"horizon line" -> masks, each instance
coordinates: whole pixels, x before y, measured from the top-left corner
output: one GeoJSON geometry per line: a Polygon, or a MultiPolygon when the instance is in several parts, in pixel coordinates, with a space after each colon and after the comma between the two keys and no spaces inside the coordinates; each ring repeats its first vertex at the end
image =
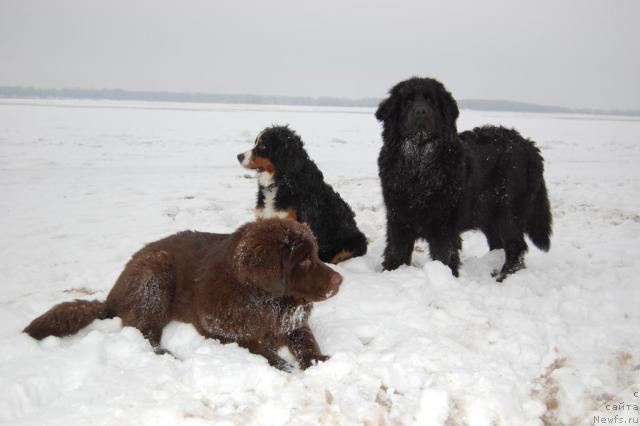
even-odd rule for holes
{"type": "MultiPolygon", "coordinates": [[[[90,99],[127,100],[179,102],[270,105],[314,106],[357,107],[376,107],[383,98],[368,97],[364,98],[355,98],[328,96],[270,95],[213,93],[201,92],[186,92],[118,89],[111,88],[91,89],[75,87],[51,88],[28,86],[0,86],[0,97],[11,98],[62,99],[90,99]]],[[[459,107],[465,109],[489,111],[568,113],[573,113],[597,115],[613,115],[640,116],[640,110],[624,109],[576,108],[539,104],[514,100],[482,99],[473,98],[457,100],[459,107]]]]}

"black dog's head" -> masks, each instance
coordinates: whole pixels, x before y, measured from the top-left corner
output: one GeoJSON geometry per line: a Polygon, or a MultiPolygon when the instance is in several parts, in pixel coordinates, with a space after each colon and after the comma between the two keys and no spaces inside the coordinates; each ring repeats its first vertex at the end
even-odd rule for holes
{"type": "Polygon", "coordinates": [[[306,303],[324,300],[336,294],[342,281],[342,276],[323,263],[318,256],[318,248],[315,238],[307,225],[287,219],[266,219],[247,224],[239,230],[240,238],[233,256],[237,278],[244,283],[258,287],[275,297],[291,297],[299,303],[306,303]]]}
{"type": "Polygon", "coordinates": [[[389,97],[381,102],[375,115],[377,119],[384,123],[385,129],[394,132],[396,137],[405,138],[420,134],[427,140],[433,139],[449,133],[457,133],[456,123],[459,113],[456,101],[441,83],[435,79],[414,77],[396,84],[389,92],[389,97]]]}
{"type": "Polygon", "coordinates": [[[263,130],[256,138],[253,149],[237,155],[237,158],[241,165],[246,168],[271,173],[298,170],[308,158],[301,139],[297,134],[286,126],[273,126],[263,130]]]}

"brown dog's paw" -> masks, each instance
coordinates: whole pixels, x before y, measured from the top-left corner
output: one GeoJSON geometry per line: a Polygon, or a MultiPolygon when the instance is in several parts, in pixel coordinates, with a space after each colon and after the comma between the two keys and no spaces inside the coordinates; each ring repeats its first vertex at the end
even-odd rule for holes
{"type": "Polygon", "coordinates": [[[165,348],[158,346],[157,346],[153,348],[153,352],[157,355],[168,355],[174,358],[178,359],[172,352],[165,348]]]}
{"type": "Polygon", "coordinates": [[[315,365],[319,364],[319,363],[327,361],[330,357],[325,355],[319,354],[320,355],[315,355],[306,360],[302,362],[301,363],[301,367],[303,370],[315,365]]]}
{"type": "Polygon", "coordinates": [[[282,371],[289,373],[291,373],[295,368],[293,365],[281,358],[279,358],[279,359],[271,361],[271,359],[269,362],[272,366],[282,371]]]}

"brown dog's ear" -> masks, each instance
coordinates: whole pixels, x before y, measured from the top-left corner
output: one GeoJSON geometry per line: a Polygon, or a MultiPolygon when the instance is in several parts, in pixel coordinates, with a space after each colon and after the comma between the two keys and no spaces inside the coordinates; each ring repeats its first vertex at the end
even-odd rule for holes
{"type": "Polygon", "coordinates": [[[317,246],[310,228],[306,225],[291,220],[275,219],[266,219],[250,223],[237,230],[237,236],[239,240],[234,253],[235,273],[238,280],[244,284],[255,286],[277,297],[281,297],[287,293],[292,270],[295,265],[295,260],[291,254],[298,253],[301,245],[308,245],[309,250],[317,252],[317,246]]]}
{"type": "Polygon", "coordinates": [[[285,289],[283,279],[283,269],[281,246],[281,238],[278,232],[278,227],[274,227],[270,221],[259,221],[245,225],[239,231],[240,240],[234,254],[234,258],[236,277],[244,284],[255,286],[275,296],[283,296],[285,289]]]}
{"type": "Polygon", "coordinates": [[[289,290],[290,285],[292,277],[292,273],[294,266],[294,252],[293,248],[289,245],[282,246],[281,255],[281,267],[282,279],[284,287],[286,287],[286,290],[289,290]]]}

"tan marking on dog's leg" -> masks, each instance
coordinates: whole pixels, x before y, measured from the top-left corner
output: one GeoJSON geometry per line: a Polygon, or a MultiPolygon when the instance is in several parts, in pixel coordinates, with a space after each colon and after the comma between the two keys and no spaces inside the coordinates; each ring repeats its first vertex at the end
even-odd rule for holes
{"type": "Polygon", "coordinates": [[[353,256],[353,252],[344,249],[339,252],[331,259],[329,263],[336,264],[341,262],[347,260],[353,256]]]}

